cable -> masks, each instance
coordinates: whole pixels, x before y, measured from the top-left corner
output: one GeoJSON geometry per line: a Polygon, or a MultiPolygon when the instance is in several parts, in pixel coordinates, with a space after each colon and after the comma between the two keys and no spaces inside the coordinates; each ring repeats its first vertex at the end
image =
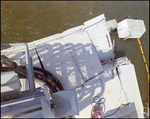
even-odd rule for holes
{"type": "Polygon", "coordinates": [[[91,117],[94,118],[104,118],[104,112],[102,110],[102,106],[100,105],[105,103],[105,98],[99,98],[99,96],[95,96],[93,99],[93,103],[91,105],[93,106],[92,110],[91,111],[91,117]],[[96,105],[92,105],[94,102],[95,104],[96,105]]]}
{"type": "Polygon", "coordinates": [[[102,112],[101,104],[104,104],[106,100],[104,99],[106,98],[100,98],[99,96],[95,96],[93,99],[93,103],[95,103],[95,105],[90,104],[94,107],[93,108],[91,111],[91,117],[94,118],[103,118],[108,117],[113,115],[119,110],[121,106],[126,106],[130,104],[130,102],[126,104],[121,104],[114,113],[113,113],[109,115],[106,115],[105,117],[103,110],[102,112]]]}
{"type": "Polygon", "coordinates": [[[61,91],[60,90],[55,82],[54,82],[43,75],[42,75],[38,73],[34,73],[34,76],[36,76],[43,79],[45,82],[48,82],[54,86],[57,90],[57,91],[61,91]]]}
{"type": "Polygon", "coordinates": [[[64,89],[62,85],[58,79],[50,72],[44,69],[37,67],[33,67],[34,71],[38,71],[44,73],[42,74],[46,73],[49,77],[48,78],[50,77],[57,83],[61,90],[65,90],[64,89]]]}
{"type": "MultiPolygon", "coordinates": [[[[61,90],[65,90],[64,89],[60,82],[59,81],[53,74],[48,71],[47,70],[36,67],[33,67],[34,71],[34,75],[35,79],[39,79],[45,82],[46,84],[49,88],[51,93],[53,93],[57,92],[61,90]],[[45,75],[46,73],[46,77],[45,75]],[[39,72],[41,73],[38,73],[39,72]]],[[[21,70],[24,71],[26,70],[26,66],[19,66],[19,71],[17,70],[15,71],[18,75],[20,78],[27,78],[27,74],[25,72],[21,72],[21,70]]],[[[11,71],[15,70],[13,68],[5,67],[1,67],[1,71],[3,72],[7,71],[11,71]]]]}
{"type": "Polygon", "coordinates": [[[58,87],[53,83],[48,82],[48,78],[47,80],[44,76],[42,76],[37,73],[34,74],[34,75],[36,79],[40,79],[40,80],[44,81],[49,88],[51,92],[50,91],[51,94],[59,91],[58,87]]]}
{"type": "Polygon", "coordinates": [[[107,117],[114,115],[120,108],[122,105],[125,106],[129,105],[130,103],[130,102],[126,104],[121,104],[120,107],[118,107],[116,111],[113,113],[109,115],[105,116],[104,117],[104,118],[107,117]]]}
{"type": "MultiPolygon", "coordinates": [[[[51,80],[57,84],[60,89],[60,90],[64,90],[63,86],[62,85],[58,79],[50,72],[44,69],[37,67],[33,67],[35,73],[37,71],[42,73],[43,75],[44,73],[44,77],[46,77],[51,80]],[[46,73],[46,76],[45,75],[46,73]]],[[[27,68],[25,66],[21,66],[21,68],[27,68]]]]}
{"type": "Polygon", "coordinates": [[[93,99],[93,103],[95,103],[95,105],[90,104],[94,107],[97,107],[95,108],[102,106],[100,105],[105,103],[105,98],[100,98],[99,100],[99,96],[95,96],[93,99]],[[96,102],[96,98],[98,98],[97,100],[96,102]]]}

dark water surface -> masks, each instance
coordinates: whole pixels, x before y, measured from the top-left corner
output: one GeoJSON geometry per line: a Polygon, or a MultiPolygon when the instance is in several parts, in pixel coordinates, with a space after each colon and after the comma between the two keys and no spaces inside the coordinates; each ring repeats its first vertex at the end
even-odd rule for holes
{"type": "MultiPolygon", "coordinates": [[[[148,66],[149,68],[149,1],[122,1],[118,2],[114,1],[86,1],[82,2],[78,1],[73,1],[75,2],[70,1],[66,2],[66,1],[60,2],[62,1],[2,1],[1,4],[1,43],[16,43],[29,42],[43,38],[54,34],[63,32],[63,31],[73,27],[81,25],[88,20],[104,13],[107,20],[115,19],[119,22],[129,15],[133,18],[140,17],[144,22],[147,30],[145,34],[140,38],[143,48],[148,66]]],[[[120,56],[127,56],[131,61],[134,64],[138,81],[141,94],[143,102],[146,102],[148,98],[148,84],[147,75],[145,67],[140,50],[138,43],[136,39],[129,39],[125,41],[121,41],[117,37],[115,41],[116,45],[116,53],[117,57],[120,56]]]]}

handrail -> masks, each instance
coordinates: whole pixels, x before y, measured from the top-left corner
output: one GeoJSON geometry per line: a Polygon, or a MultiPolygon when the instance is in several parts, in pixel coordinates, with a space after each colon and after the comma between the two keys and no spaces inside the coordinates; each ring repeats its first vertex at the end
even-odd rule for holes
{"type": "Polygon", "coordinates": [[[35,91],[35,87],[34,76],[31,72],[34,72],[32,71],[33,69],[32,64],[29,54],[28,46],[27,43],[14,43],[12,44],[1,44],[1,48],[3,46],[25,46],[25,53],[26,59],[27,73],[28,77],[29,87],[30,93],[33,93],[35,91]]]}

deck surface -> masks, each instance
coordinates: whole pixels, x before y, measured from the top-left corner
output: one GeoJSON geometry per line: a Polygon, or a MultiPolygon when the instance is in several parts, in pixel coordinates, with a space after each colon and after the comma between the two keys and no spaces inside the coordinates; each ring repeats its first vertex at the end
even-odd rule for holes
{"type": "MultiPolygon", "coordinates": [[[[122,107],[116,114],[110,117],[143,117],[142,112],[143,107],[141,98],[136,77],[133,65],[125,65],[119,66],[120,70],[120,78],[115,70],[116,69],[112,70],[112,64],[106,65],[102,65],[101,61],[107,60],[113,58],[113,49],[105,18],[104,14],[103,14],[95,18],[86,22],[82,25],[68,30],[62,33],[51,36],[35,41],[28,43],[30,55],[33,61],[33,66],[41,67],[38,57],[38,54],[45,69],[49,71],[55,75],[59,79],[63,86],[65,90],[72,89],[76,90],[77,97],[79,105],[80,115],[75,115],[75,117],[91,117],[91,113],[93,98],[97,96],[106,98],[104,110],[105,115],[108,115],[114,112],[120,105],[125,103],[132,102],[130,106],[122,107]],[[87,85],[81,85],[85,83],[87,85]]],[[[9,58],[19,57],[23,58],[20,62],[20,64],[25,64],[24,55],[8,55],[9,58]]],[[[5,51],[20,51],[24,49],[21,47],[14,47],[9,49],[5,51]]]]}

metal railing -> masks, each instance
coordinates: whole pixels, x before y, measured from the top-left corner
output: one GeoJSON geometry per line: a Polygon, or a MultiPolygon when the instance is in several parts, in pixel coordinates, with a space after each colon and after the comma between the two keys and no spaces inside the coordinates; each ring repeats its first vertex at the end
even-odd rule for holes
{"type": "Polygon", "coordinates": [[[13,44],[1,44],[1,47],[6,46],[25,46],[25,55],[26,61],[27,73],[29,85],[29,89],[30,93],[33,93],[35,90],[35,85],[33,71],[32,59],[29,55],[28,45],[25,43],[15,43],[13,44]]]}

